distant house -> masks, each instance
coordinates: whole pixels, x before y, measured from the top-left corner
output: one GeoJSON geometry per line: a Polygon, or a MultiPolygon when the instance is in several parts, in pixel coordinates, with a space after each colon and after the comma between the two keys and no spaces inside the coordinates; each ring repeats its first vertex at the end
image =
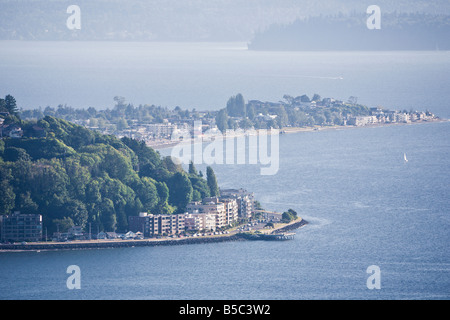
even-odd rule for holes
{"type": "Polygon", "coordinates": [[[106,232],[107,236],[107,239],[117,239],[118,237],[118,235],[114,232],[106,232]]]}
{"type": "Polygon", "coordinates": [[[18,138],[22,138],[23,134],[22,128],[17,124],[11,124],[7,126],[2,126],[2,130],[1,135],[3,137],[18,138]]]}
{"type": "Polygon", "coordinates": [[[68,234],[69,238],[78,239],[82,239],[84,236],[84,234],[81,226],[73,226],[68,230],[68,234]]]}
{"type": "Polygon", "coordinates": [[[98,239],[107,239],[108,237],[107,233],[106,233],[102,231],[98,233],[96,237],[98,239]]]}
{"type": "Polygon", "coordinates": [[[124,239],[135,239],[136,235],[134,232],[130,231],[129,231],[124,235],[124,239]]]}

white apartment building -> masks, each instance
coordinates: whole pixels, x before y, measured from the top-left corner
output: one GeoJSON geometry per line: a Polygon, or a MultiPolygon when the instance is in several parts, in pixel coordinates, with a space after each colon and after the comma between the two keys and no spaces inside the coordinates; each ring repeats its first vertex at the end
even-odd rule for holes
{"type": "Polygon", "coordinates": [[[186,230],[204,230],[211,231],[209,230],[215,231],[216,229],[216,215],[212,214],[200,213],[197,211],[192,212],[194,213],[189,213],[185,214],[185,219],[184,219],[186,230]]]}
{"type": "Polygon", "coordinates": [[[210,198],[206,198],[204,203],[200,202],[192,202],[187,205],[187,209],[188,213],[194,214],[198,213],[199,214],[206,214],[215,216],[216,224],[214,229],[226,226],[227,224],[226,212],[224,203],[216,201],[207,201],[212,199],[210,198]]]}
{"type": "Polygon", "coordinates": [[[251,217],[254,212],[254,194],[243,189],[221,189],[220,192],[221,198],[220,196],[220,201],[224,201],[226,199],[235,199],[237,203],[238,207],[238,217],[244,219],[252,218],[251,217]]]}

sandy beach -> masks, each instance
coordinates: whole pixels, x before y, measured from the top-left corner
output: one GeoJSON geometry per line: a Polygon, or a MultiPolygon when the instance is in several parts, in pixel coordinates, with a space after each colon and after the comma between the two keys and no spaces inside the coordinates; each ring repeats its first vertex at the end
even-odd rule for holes
{"type": "MultiPolygon", "coordinates": [[[[435,120],[422,121],[418,121],[406,123],[390,123],[370,124],[363,126],[343,126],[339,125],[327,126],[301,127],[286,127],[282,129],[276,129],[275,133],[284,134],[288,134],[304,132],[310,132],[330,130],[340,130],[355,129],[372,128],[392,126],[397,126],[412,125],[450,121],[447,119],[433,119],[435,120]]],[[[147,142],[147,145],[155,150],[171,148],[179,144],[190,144],[204,142],[212,142],[211,138],[216,139],[233,139],[239,137],[259,134],[257,135],[270,133],[270,130],[260,129],[261,130],[242,131],[238,131],[230,135],[225,134],[216,136],[208,136],[189,139],[181,141],[161,140],[147,142]]]]}

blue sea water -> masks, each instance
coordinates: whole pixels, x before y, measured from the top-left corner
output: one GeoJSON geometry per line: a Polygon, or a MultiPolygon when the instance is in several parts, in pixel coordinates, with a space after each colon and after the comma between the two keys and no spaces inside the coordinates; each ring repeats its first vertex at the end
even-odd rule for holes
{"type": "MultiPolygon", "coordinates": [[[[0,299],[281,299],[288,300],[313,299],[450,299],[450,215],[449,181],[450,175],[450,122],[305,132],[280,136],[280,165],[278,173],[272,176],[261,176],[259,165],[212,165],[221,187],[242,187],[252,191],[266,209],[280,211],[292,208],[310,223],[298,230],[294,240],[283,242],[231,242],[211,244],[70,251],[0,253],[0,299]],[[66,270],[69,265],[79,265],[81,272],[81,290],[68,290],[66,284],[68,276],[66,270]],[[370,265],[380,266],[381,289],[368,290],[366,283],[369,275],[366,271],[370,265]],[[407,163],[402,159],[405,152],[409,158],[407,163]]],[[[170,155],[170,150],[160,150],[163,155],[170,155]]],[[[200,164],[197,169],[205,170],[200,164]]]]}

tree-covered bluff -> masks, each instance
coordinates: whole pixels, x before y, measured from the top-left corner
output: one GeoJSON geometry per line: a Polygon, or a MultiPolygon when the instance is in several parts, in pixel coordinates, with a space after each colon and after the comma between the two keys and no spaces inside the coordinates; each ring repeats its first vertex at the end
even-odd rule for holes
{"type": "Polygon", "coordinates": [[[0,214],[8,214],[13,211],[42,214],[44,227],[48,232],[61,231],[72,225],[78,225],[84,227],[90,223],[93,229],[126,231],[128,224],[128,217],[143,211],[154,213],[168,214],[182,212],[190,201],[197,201],[210,195],[209,187],[202,174],[193,169],[186,172],[169,157],[161,157],[159,153],[148,147],[142,142],[125,137],[121,139],[111,136],[98,133],[54,117],[48,116],[36,122],[24,121],[19,122],[24,134],[20,139],[8,138],[0,140],[0,214]]]}
{"type": "Polygon", "coordinates": [[[380,29],[372,30],[367,27],[370,16],[357,11],[347,15],[342,14],[313,16],[303,19],[298,19],[289,24],[274,24],[262,31],[256,33],[253,39],[247,47],[251,50],[290,51],[379,51],[402,50],[450,50],[450,43],[448,35],[450,31],[450,15],[444,14],[435,14],[387,12],[382,11],[379,19],[380,23],[380,29]]]}

